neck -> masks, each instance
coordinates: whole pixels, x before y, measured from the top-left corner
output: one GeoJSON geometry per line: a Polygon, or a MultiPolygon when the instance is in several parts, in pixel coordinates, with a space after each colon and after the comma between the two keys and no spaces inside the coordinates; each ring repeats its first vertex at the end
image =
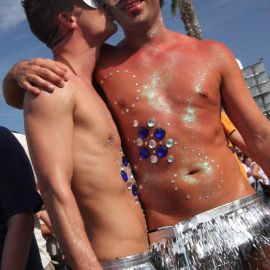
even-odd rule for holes
{"type": "Polygon", "coordinates": [[[126,46],[130,48],[137,49],[141,47],[158,43],[164,40],[167,31],[164,25],[163,20],[161,15],[161,13],[151,25],[146,25],[143,27],[136,27],[136,29],[132,29],[131,31],[125,30],[124,29],[125,34],[125,38],[124,42],[126,46]]]}
{"type": "Polygon", "coordinates": [[[66,40],[61,41],[60,43],[55,46],[52,50],[55,60],[61,62],[65,64],[72,70],[74,74],[85,80],[92,81],[93,72],[100,53],[100,46],[92,47],[80,36],[76,37],[74,34],[73,36],[66,40]]]}

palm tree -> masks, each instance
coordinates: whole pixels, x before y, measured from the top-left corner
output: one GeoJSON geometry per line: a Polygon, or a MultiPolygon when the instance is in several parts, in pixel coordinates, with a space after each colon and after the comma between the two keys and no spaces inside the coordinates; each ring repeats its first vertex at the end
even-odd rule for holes
{"type": "Polygon", "coordinates": [[[176,11],[178,7],[179,8],[181,17],[188,35],[194,37],[198,39],[202,39],[202,32],[201,27],[195,12],[194,6],[192,0],[172,0],[171,5],[171,11],[174,17],[176,15],[176,11]]]}

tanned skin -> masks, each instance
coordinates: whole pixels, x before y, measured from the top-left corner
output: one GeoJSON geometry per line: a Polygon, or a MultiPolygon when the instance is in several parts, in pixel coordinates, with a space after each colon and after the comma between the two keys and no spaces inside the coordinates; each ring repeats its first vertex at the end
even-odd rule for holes
{"type": "MultiPolygon", "coordinates": [[[[164,226],[173,225],[180,221],[187,219],[199,213],[255,193],[241,174],[238,165],[231,152],[227,147],[224,132],[220,123],[221,104],[231,120],[242,135],[253,156],[269,176],[270,152],[270,124],[260,111],[250,95],[241,73],[233,55],[227,47],[215,41],[199,41],[181,34],[172,32],[165,28],[161,18],[158,0],[144,0],[138,2],[123,0],[110,10],[124,29],[125,39],[116,46],[104,46],[96,71],[96,78],[103,90],[109,103],[124,142],[125,149],[136,173],[141,199],[145,209],[149,230],[164,226]],[[177,142],[168,152],[174,156],[174,162],[169,164],[165,158],[159,160],[155,165],[148,160],[140,160],[138,146],[134,142],[138,137],[138,128],[133,127],[134,119],[142,126],[147,126],[147,120],[155,118],[157,125],[166,128],[166,139],[171,138],[177,142]]],[[[51,82],[57,82],[64,77],[48,74],[51,82]]],[[[43,78],[36,79],[41,85],[47,86],[43,78]]],[[[49,72],[55,72],[48,63],[49,72]]],[[[14,78],[11,71],[9,78],[14,78]]]]}

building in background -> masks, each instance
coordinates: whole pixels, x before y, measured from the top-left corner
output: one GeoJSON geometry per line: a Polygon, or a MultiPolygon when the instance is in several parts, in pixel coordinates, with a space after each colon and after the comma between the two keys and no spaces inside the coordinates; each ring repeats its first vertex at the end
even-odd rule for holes
{"type": "Polygon", "coordinates": [[[259,107],[266,117],[270,120],[270,82],[269,77],[265,68],[262,57],[259,61],[259,62],[247,67],[243,68],[242,71],[245,80],[248,86],[250,92],[259,107]]]}

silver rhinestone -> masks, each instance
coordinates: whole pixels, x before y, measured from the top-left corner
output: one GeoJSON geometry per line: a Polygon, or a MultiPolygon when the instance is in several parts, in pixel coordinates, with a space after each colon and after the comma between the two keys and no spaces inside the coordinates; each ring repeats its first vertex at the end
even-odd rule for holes
{"type": "Polygon", "coordinates": [[[212,191],[211,190],[211,194],[214,194],[216,192],[212,191]]]}
{"type": "Polygon", "coordinates": [[[183,149],[186,149],[186,146],[183,146],[183,149]]]}
{"type": "Polygon", "coordinates": [[[119,73],[119,70],[116,70],[116,73],[119,73]]]}
{"type": "Polygon", "coordinates": [[[137,198],[135,198],[135,202],[136,204],[140,204],[139,199],[137,198]]]}
{"type": "Polygon", "coordinates": [[[124,114],[123,110],[122,113],[121,111],[122,115],[124,114]]]}
{"type": "Polygon", "coordinates": [[[126,112],[129,112],[129,109],[126,109],[126,112]]]}
{"type": "Polygon", "coordinates": [[[169,155],[167,159],[168,162],[171,163],[174,161],[174,157],[171,155],[169,155]]]}
{"type": "Polygon", "coordinates": [[[138,83],[134,84],[137,86],[140,84],[138,83]]]}
{"type": "Polygon", "coordinates": [[[174,190],[177,191],[178,189],[178,187],[175,187],[174,190]]]}
{"type": "Polygon", "coordinates": [[[156,141],[154,140],[150,140],[149,143],[149,147],[150,149],[154,149],[156,146],[156,141]]]}
{"type": "Polygon", "coordinates": [[[108,74],[111,76],[114,74],[112,73],[108,74]]]}
{"type": "Polygon", "coordinates": [[[217,165],[217,169],[218,168],[221,166],[217,165]]]}
{"type": "Polygon", "coordinates": [[[225,180],[221,179],[220,182],[223,182],[225,180]]]}
{"type": "Polygon", "coordinates": [[[156,125],[156,121],[153,117],[152,119],[149,119],[148,122],[148,127],[154,127],[156,125]]]}
{"type": "Polygon", "coordinates": [[[135,75],[131,76],[134,78],[137,76],[135,75]]]}
{"type": "Polygon", "coordinates": [[[153,150],[153,154],[157,153],[155,152],[157,151],[153,150]]]}
{"type": "Polygon", "coordinates": [[[129,142],[130,140],[128,137],[127,141],[129,142]]]}
{"type": "Polygon", "coordinates": [[[128,73],[128,70],[126,68],[125,72],[128,73]]]}
{"type": "Polygon", "coordinates": [[[173,147],[174,145],[174,140],[169,138],[169,139],[166,140],[166,147],[169,148],[173,147]]]}
{"type": "Polygon", "coordinates": [[[134,170],[137,170],[139,168],[135,165],[133,166],[134,170]]]}
{"type": "Polygon", "coordinates": [[[173,176],[176,177],[177,177],[177,176],[176,172],[173,176]]]}
{"type": "Polygon", "coordinates": [[[189,195],[187,195],[186,198],[188,200],[192,197],[189,195]]]}
{"type": "Polygon", "coordinates": [[[211,160],[212,163],[214,163],[214,160],[211,160]]]}
{"type": "Polygon", "coordinates": [[[167,123],[167,126],[171,126],[171,124],[169,123],[167,123]]]}
{"type": "Polygon", "coordinates": [[[176,182],[173,180],[171,180],[171,183],[174,184],[176,182]]]}
{"type": "Polygon", "coordinates": [[[155,155],[151,155],[150,159],[151,163],[155,164],[156,163],[158,162],[158,157],[155,155]]]}
{"type": "Polygon", "coordinates": [[[127,187],[130,191],[132,187],[132,183],[128,182],[127,185],[127,187]]]}
{"type": "Polygon", "coordinates": [[[137,96],[135,99],[138,100],[141,98],[137,96]]]}
{"type": "Polygon", "coordinates": [[[100,83],[103,84],[103,80],[101,80],[100,83]]]}
{"type": "Polygon", "coordinates": [[[142,91],[139,89],[137,89],[137,92],[140,93],[142,91]]]}
{"type": "Polygon", "coordinates": [[[221,187],[219,184],[217,187],[218,191],[221,187]]]}
{"type": "Polygon", "coordinates": [[[133,127],[138,127],[139,125],[139,124],[138,120],[134,120],[133,123],[133,127]]]}
{"type": "Polygon", "coordinates": [[[206,157],[205,155],[205,159],[208,159],[207,155],[206,157]]]}
{"type": "Polygon", "coordinates": [[[191,152],[194,152],[194,149],[191,149],[191,152]]]}
{"type": "Polygon", "coordinates": [[[132,173],[130,176],[131,179],[134,179],[134,175],[132,173]]]}
{"type": "Polygon", "coordinates": [[[199,156],[202,154],[200,153],[196,154],[199,156]]]}
{"type": "Polygon", "coordinates": [[[209,195],[206,195],[205,198],[208,199],[209,197],[209,195]]]}
{"type": "Polygon", "coordinates": [[[134,108],[135,106],[135,104],[132,104],[131,107],[134,108]]]}
{"type": "Polygon", "coordinates": [[[199,202],[202,198],[200,197],[198,198],[199,202]]]}
{"type": "Polygon", "coordinates": [[[142,185],[138,185],[140,186],[138,187],[140,190],[144,188],[143,187],[142,185]]]}
{"type": "Polygon", "coordinates": [[[136,145],[138,146],[142,146],[143,144],[143,140],[141,138],[137,138],[136,141],[136,145]]]}
{"type": "Polygon", "coordinates": [[[148,143],[146,140],[144,144],[147,145],[148,143]]]}

